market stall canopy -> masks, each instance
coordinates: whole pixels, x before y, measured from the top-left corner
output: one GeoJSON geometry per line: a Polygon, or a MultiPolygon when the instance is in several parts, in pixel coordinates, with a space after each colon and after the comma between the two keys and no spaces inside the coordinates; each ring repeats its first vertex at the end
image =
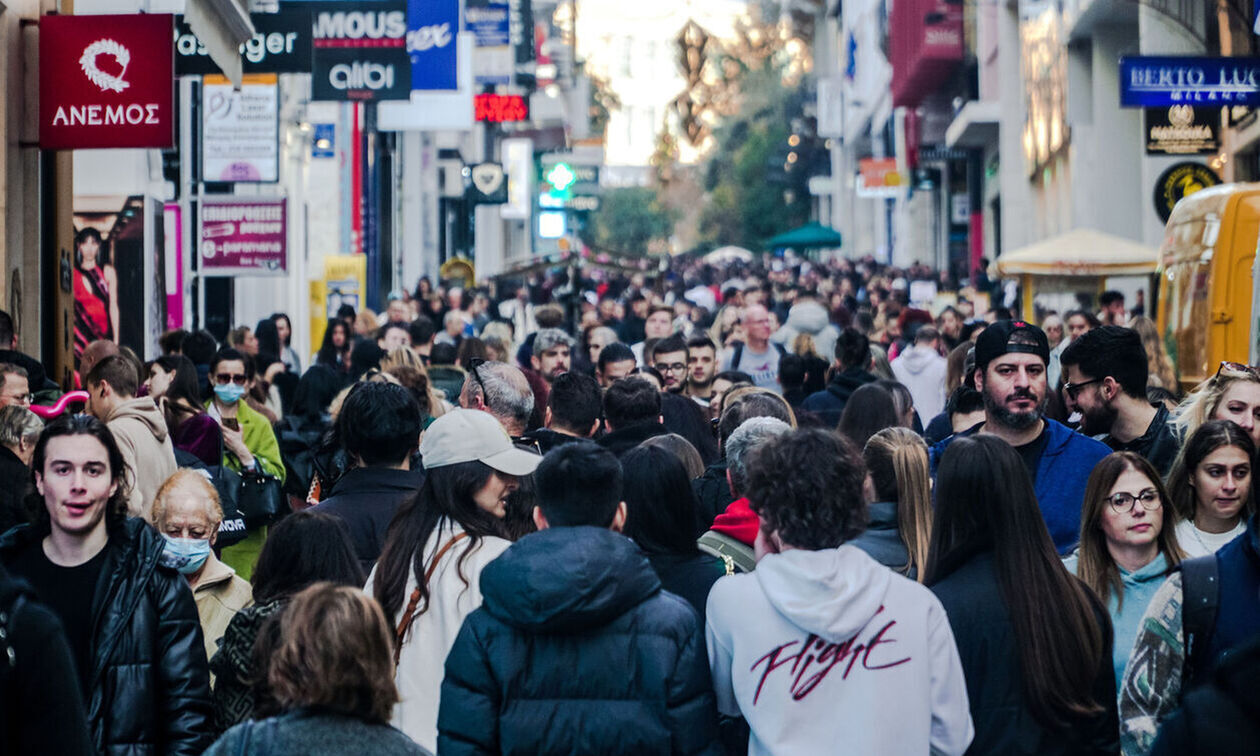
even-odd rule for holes
{"type": "Polygon", "coordinates": [[[1154,274],[1158,261],[1158,251],[1132,240],[1091,229],[1077,229],[1067,233],[1038,242],[1002,255],[997,260],[997,270],[1002,275],[1109,276],[1154,274]]]}
{"type": "Polygon", "coordinates": [[[783,248],[841,247],[842,243],[842,236],[838,231],[815,222],[811,222],[803,226],[775,236],[767,242],[767,247],[772,249],[783,248]]]}
{"type": "Polygon", "coordinates": [[[702,259],[704,263],[713,264],[725,264],[733,262],[741,262],[750,263],[754,259],[754,255],[750,250],[735,246],[725,246],[714,250],[704,255],[702,259]]]}

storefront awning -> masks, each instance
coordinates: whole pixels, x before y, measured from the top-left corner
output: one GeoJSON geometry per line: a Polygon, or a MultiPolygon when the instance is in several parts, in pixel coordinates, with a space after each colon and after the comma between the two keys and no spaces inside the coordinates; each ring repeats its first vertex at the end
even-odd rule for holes
{"type": "Polygon", "coordinates": [[[1158,258],[1157,251],[1133,240],[1090,229],[1078,229],[1001,255],[997,260],[997,271],[1004,276],[1021,275],[1096,276],[1144,275],[1156,272],[1158,258]]]}
{"type": "Polygon", "coordinates": [[[999,136],[1000,114],[1000,104],[996,101],[971,101],[966,103],[946,129],[945,140],[947,147],[970,147],[981,148],[997,144],[999,136]]]}
{"type": "Polygon", "coordinates": [[[240,87],[242,83],[242,64],[239,47],[254,36],[255,31],[249,16],[246,0],[186,0],[185,19],[198,39],[205,46],[210,57],[234,86],[240,87]]]}

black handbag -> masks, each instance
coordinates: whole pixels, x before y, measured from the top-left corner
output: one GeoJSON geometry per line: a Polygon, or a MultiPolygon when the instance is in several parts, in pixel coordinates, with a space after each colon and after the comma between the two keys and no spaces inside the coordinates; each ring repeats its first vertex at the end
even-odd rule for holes
{"type": "Polygon", "coordinates": [[[244,470],[239,475],[239,485],[237,502],[237,508],[250,528],[268,524],[274,521],[283,512],[284,497],[281,483],[279,479],[255,470],[244,470]]]}
{"type": "Polygon", "coordinates": [[[238,507],[238,502],[241,485],[240,476],[234,471],[222,465],[209,466],[193,455],[181,449],[175,449],[176,464],[182,468],[194,469],[206,476],[216,490],[223,515],[214,548],[221,549],[235,544],[245,539],[248,533],[248,526],[238,507]]]}

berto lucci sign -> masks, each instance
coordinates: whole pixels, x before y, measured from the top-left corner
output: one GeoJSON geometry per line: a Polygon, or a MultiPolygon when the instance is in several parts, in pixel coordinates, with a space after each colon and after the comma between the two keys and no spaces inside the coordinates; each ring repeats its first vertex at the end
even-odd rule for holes
{"type": "Polygon", "coordinates": [[[165,14],[48,16],[40,17],[39,74],[39,141],[42,149],[119,148],[170,148],[174,146],[173,17],[165,14]]]}
{"type": "Polygon", "coordinates": [[[1152,57],[1121,57],[1119,75],[1122,107],[1169,107],[1175,105],[1260,105],[1260,58],[1152,57]]]}

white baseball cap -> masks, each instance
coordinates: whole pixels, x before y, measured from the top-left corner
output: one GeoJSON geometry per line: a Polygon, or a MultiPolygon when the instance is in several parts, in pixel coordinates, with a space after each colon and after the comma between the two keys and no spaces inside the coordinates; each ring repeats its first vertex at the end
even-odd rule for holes
{"type": "Polygon", "coordinates": [[[468,409],[454,409],[437,418],[424,433],[419,448],[425,470],[472,461],[479,461],[502,473],[518,476],[532,474],[542,459],[540,455],[516,448],[508,434],[494,417],[484,411],[468,409]]]}

